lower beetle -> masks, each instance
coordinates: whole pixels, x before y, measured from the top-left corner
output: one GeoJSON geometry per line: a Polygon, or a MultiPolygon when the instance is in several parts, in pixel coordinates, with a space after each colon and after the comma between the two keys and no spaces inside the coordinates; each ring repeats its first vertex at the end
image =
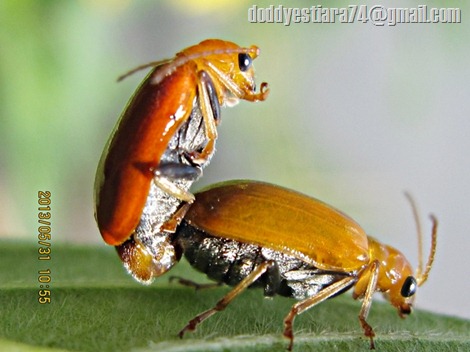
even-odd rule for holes
{"type": "Polygon", "coordinates": [[[437,232],[437,220],[432,214],[432,239],[431,250],[426,264],[423,269],[421,234],[416,207],[409,196],[418,229],[420,254],[418,269],[414,275],[410,264],[403,254],[393,247],[386,245],[367,235],[359,225],[345,214],[318,200],[296,192],[270,184],[252,181],[231,181],[214,185],[196,194],[196,200],[190,207],[176,233],[173,242],[185,256],[193,267],[205,273],[213,280],[235,286],[215,306],[192,319],[179,333],[180,337],[217,312],[223,310],[232,300],[248,287],[263,287],[265,296],[281,295],[301,300],[294,304],[284,320],[284,336],[290,340],[288,351],[293,347],[293,323],[296,316],[325,300],[353,288],[353,299],[362,299],[359,320],[365,335],[370,339],[370,348],[374,349],[374,331],[366,320],[370,309],[374,292],[382,292],[402,317],[410,313],[417,288],[427,280],[435,255],[437,232]]]}

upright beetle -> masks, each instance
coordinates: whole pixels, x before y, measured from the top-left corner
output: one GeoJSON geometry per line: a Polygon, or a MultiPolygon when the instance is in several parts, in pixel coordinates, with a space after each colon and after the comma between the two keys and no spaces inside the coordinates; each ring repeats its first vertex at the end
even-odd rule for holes
{"type": "Polygon", "coordinates": [[[422,245],[419,221],[415,205],[410,198],[418,228],[420,255],[418,269],[414,275],[410,264],[403,254],[393,247],[386,245],[367,235],[359,225],[343,213],[318,200],[278,186],[254,181],[231,181],[215,185],[196,194],[196,199],[187,212],[173,239],[177,251],[183,253],[193,267],[207,274],[210,279],[236,286],[212,308],[195,317],[180,332],[181,338],[186,331],[194,330],[198,324],[224,308],[247,287],[263,287],[265,296],[281,295],[299,299],[284,319],[284,336],[290,340],[288,350],[293,348],[293,322],[296,316],[325,300],[340,294],[353,287],[353,298],[364,300],[358,317],[365,334],[370,340],[370,348],[374,348],[374,331],[366,320],[371,306],[373,292],[382,292],[402,317],[410,313],[416,289],[426,281],[434,259],[437,233],[437,219],[431,215],[433,225],[431,251],[424,269],[421,254],[422,245]]]}
{"type": "Polygon", "coordinates": [[[184,213],[183,202],[191,203],[195,198],[188,190],[191,184],[201,176],[202,168],[208,164],[213,153],[217,134],[216,127],[220,120],[220,106],[234,104],[240,99],[251,101],[266,100],[269,91],[266,83],[262,83],[260,92],[256,93],[252,62],[259,54],[259,49],[255,46],[244,48],[230,42],[212,39],[184,49],[174,59],[151,63],[137,68],[129,73],[147,67],[154,67],[141,84],[129,102],[115,128],[103,152],[98,168],[95,181],[95,215],[102,237],[108,244],[116,246],[125,265],[135,278],[143,282],[150,282],[152,278],[165,272],[174,260],[174,253],[166,252],[168,233],[173,232],[184,213]]]}

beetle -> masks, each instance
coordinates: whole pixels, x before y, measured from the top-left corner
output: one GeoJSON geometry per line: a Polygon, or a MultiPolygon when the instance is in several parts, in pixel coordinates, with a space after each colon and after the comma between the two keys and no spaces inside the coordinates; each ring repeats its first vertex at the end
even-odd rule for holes
{"type": "Polygon", "coordinates": [[[353,288],[353,299],[362,299],[359,320],[364,333],[370,340],[370,348],[374,350],[374,331],[366,320],[370,309],[374,292],[382,292],[402,318],[410,313],[417,288],[427,280],[435,256],[438,220],[432,215],[432,240],[430,254],[423,270],[421,230],[415,204],[409,196],[418,230],[419,244],[419,264],[415,275],[409,262],[400,251],[371,237],[350,217],[317,199],[271,184],[253,181],[236,180],[216,184],[196,194],[196,200],[190,207],[177,230],[173,241],[194,268],[205,273],[213,280],[235,286],[214,307],[196,316],[179,333],[180,337],[217,312],[223,310],[231,301],[248,287],[263,287],[265,296],[281,295],[298,299],[284,319],[284,336],[289,339],[288,350],[292,350],[294,341],[293,324],[295,317],[323,301],[353,288]]]}
{"type": "MultiPolygon", "coordinates": [[[[153,67],[136,91],[124,110],[104,149],[96,172],[94,197],[95,205],[95,218],[105,243],[116,246],[122,260],[134,276],[142,281],[151,280],[150,268],[155,260],[147,247],[159,244],[155,242],[144,244],[135,234],[140,231],[146,238],[155,233],[160,241],[166,242],[165,232],[173,232],[184,213],[184,207],[180,209],[180,203],[191,203],[195,198],[189,191],[190,185],[201,176],[203,167],[208,164],[214,152],[217,135],[216,127],[220,121],[220,107],[225,105],[232,106],[240,99],[254,102],[266,100],[269,92],[267,83],[261,83],[260,92],[256,93],[252,61],[260,54],[257,46],[243,48],[234,43],[216,39],[209,39],[180,51],[173,59],[154,62],[141,66],[120,77],[122,79],[141,69],[153,67]]],[[[161,249],[153,248],[154,252],[161,249]]]]}

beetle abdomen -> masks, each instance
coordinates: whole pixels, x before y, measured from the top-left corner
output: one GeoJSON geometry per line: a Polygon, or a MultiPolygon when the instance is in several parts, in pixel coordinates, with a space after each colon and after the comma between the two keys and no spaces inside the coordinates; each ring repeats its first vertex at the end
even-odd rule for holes
{"type": "Polygon", "coordinates": [[[179,226],[173,241],[176,245],[181,247],[185,257],[194,268],[204,273],[212,280],[234,286],[247,276],[260,264],[267,261],[271,261],[275,263],[274,269],[265,273],[249,287],[260,287],[264,288],[266,296],[279,295],[301,299],[315,295],[319,291],[346,276],[347,274],[339,272],[330,272],[319,269],[292,256],[267,248],[251,244],[210,235],[194,227],[185,221],[179,226]]]}
{"type": "Polygon", "coordinates": [[[261,254],[261,248],[258,246],[222,238],[213,237],[183,222],[178,229],[175,241],[183,250],[185,256],[191,265],[196,269],[204,273],[213,280],[231,285],[235,285],[252,272],[254,268],[265,260],[261,254]]]}

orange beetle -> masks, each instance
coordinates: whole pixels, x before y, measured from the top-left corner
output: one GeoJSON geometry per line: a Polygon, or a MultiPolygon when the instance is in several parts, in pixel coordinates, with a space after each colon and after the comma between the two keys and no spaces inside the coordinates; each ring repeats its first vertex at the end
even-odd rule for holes
{"type": "Polygon", "coordinates": [[[409,262],[401,252],[368,236],[360,226],[345,214],[318,200],[278,186],[254,181],[232,181],[214,185],[196,194],[196,199],[187,212],[175,235],[173,242],[184,254],[192,266],[219,282],[236,286],[212,308],[195,317],[180,332],[181,337],[188,331],[194,330],[199,323],[226,307],[232,300],[248,287],[263,287],[266,296],[281,295],[298,299],[284,320],[284,336],[290,340],[288,350],[293,348],[293,322],[296,316],[325,300],[340,294],[353,287],[353,298],[363,300],[359,316],[360,323],[366,336],[370,338],[370,348],[374,348],[374,331],[366,320],[371,306],[373,292],[382,292],[402,317],[410,313],[416,289],[426,281],[434,259],[437,233],[437,219],[431,215],[433,224],[431,252],[424,270],[421,255],[421,232],[416,207],[410,198],[418,228],[420,243],[419,267],[415,275],[409,262]]]}
{"type": "Polygon", "coordinates": [[[220,106],[232,105],[240,99],[251,101],[266,100],[269,91],[266,83],[262,83],[259,94],[255,92],[253,61],[259,54],[259,49],[255,46],[243,48],[231,42],[211,39],[185,49],[176,55],[174,59],[156,62],[139,67],[122,77],[146,67],[155,67],[145,79],[129,102],[114,130],[104,150],[97,170],[95,182],[95,217],[104,240],[111,245],[118,246],[128,241],[141,221],[142,212],[149,200],[149,196],[153,184],[164,193],[157,196],[156,204],[152,205],[154,209],[162,206],[168,197],[173,197],[173,202],[164,219],[157,225],[163,231],[173,231],[182,215],[176,210],[181,202],[193,202],[194,197],[188,190],[191,183],[201,176],[202,168],[209,162],[214,150],[217,134],[216,127],[220,119],[220,106]]]}

